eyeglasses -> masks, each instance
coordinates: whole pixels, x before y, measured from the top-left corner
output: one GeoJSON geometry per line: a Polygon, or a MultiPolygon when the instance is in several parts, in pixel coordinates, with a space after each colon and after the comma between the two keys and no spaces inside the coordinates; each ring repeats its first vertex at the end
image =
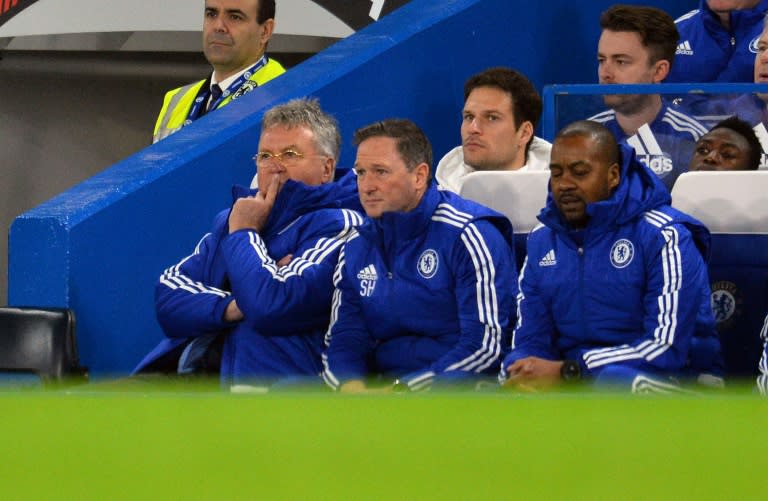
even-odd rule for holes
{"type": "Polygon", "coordinates": [[[297,164],[305,155],[297,151],[288,149],[280,153],[275,154],[270,152],[264,151],[259,152],[252,158],[257,166],[265,165],[272,160],[275,160],[283,166],[289,167],[297,164]]]}

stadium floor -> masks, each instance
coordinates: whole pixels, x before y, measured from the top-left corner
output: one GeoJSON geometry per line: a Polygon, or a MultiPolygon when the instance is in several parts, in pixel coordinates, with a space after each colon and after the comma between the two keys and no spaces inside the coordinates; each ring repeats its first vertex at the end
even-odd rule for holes
{"type": "Polygon", "coordinates": [[[237,395],[177,388],[164,390],[119,392],[93,390],[0,392],[0,446],[4,456],[0,474],[0,499],[145,499],[161,498],[220,499],[672,499],[763,499],[768,448],[768,401],[743,390],[714,396],[634,397],[619,395],[550,394],[538,395],[432,393],[423,395],[350,396],[315,393],[237,395]]]}

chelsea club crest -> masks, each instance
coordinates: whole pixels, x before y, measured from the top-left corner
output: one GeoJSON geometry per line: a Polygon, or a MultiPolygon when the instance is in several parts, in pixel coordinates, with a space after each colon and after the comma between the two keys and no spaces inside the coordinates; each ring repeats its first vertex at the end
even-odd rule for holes
{"type": "Polygon", "coordinates": [[[232,100],[235,100],[239,98],[258,87],[257,83],[250,80],[246,80],[243,84],[235,93],[232,97],[232,100]]]}
{"type": "Polygon", "coordinates": [[[734,320],[739,317],[742,303],[742,299],[741,294],[735,283],[725,280],[721,280],[711,284],[711,304],[713,313],[717,324],[718,330],[731,328],[734,320]]]}
{"type": "Polygon", "coordinates": [[[436,274],[439,264],[438,254],[432,249],[428,249],[422,253],[418,261],[417,269],[421,276],[426,279],[431,279],[436,274]]]}
{"type": "Polygon", "coordinates": [[[634,257],[634,248],[632,242],[626,239],[620,239],[613,244],[610,253],[610,259],[613,266],[620,269],[629,265],[634,257]]]}

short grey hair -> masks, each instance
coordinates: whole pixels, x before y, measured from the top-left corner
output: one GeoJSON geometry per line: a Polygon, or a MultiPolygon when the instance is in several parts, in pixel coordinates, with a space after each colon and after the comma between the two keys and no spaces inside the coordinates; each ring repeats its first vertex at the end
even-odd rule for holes
{"type": "Polygon", "coordinates": [[[316,148],[322,154],[331,157],[338,163],[341,146],[341,137],[337,121],[333,117],[322,110],[317,99],[311,98],[300,98],[291,100],[283,104],[275,106],[267,111],[262,118],[261,127],[262,131],[267,128],[278,126],[283,126],[289,129],[298,126],[304,126],[313,132],[316,148]]]}

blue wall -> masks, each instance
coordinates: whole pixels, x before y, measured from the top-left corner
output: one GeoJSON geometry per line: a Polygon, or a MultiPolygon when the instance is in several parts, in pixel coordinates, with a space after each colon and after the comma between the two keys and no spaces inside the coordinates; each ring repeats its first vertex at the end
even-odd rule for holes
{"type": "MultiPolygon", "coordinates": [[[[324,107],[339,118],[345,142],[341,164],[351,165],[354,153],[349,141],[354,129],[377,119],[394,116],[409,117],[422,126],[432,138],[436,159],[459,142],[459,116],[463,101],[462,86],[466,77],[491,65],[510,65],[526,73],[535,84],[594,82],[599,13],[614,2],[558,0],[531,2],[519,0],[415,0],[385,18],[292,69],[289,73],[161,142],[143,150],[16,219],[9,233],[9,303],[13,305],[64,306],[76,310],[81,360],[97,376],[126,374],[163,336],[154,316],[153,285],[163,269],[190,253],[217,211],[229,204],[232,183],[248,183],[253,173],[251,158],[257,147],[260,117],[274,103],[305,95],[317,96],[324,107]]],[[[674,17],[696,5],[696,2],[643,2],[654,5],[675,4],[668,10],[674,17]]]]}

